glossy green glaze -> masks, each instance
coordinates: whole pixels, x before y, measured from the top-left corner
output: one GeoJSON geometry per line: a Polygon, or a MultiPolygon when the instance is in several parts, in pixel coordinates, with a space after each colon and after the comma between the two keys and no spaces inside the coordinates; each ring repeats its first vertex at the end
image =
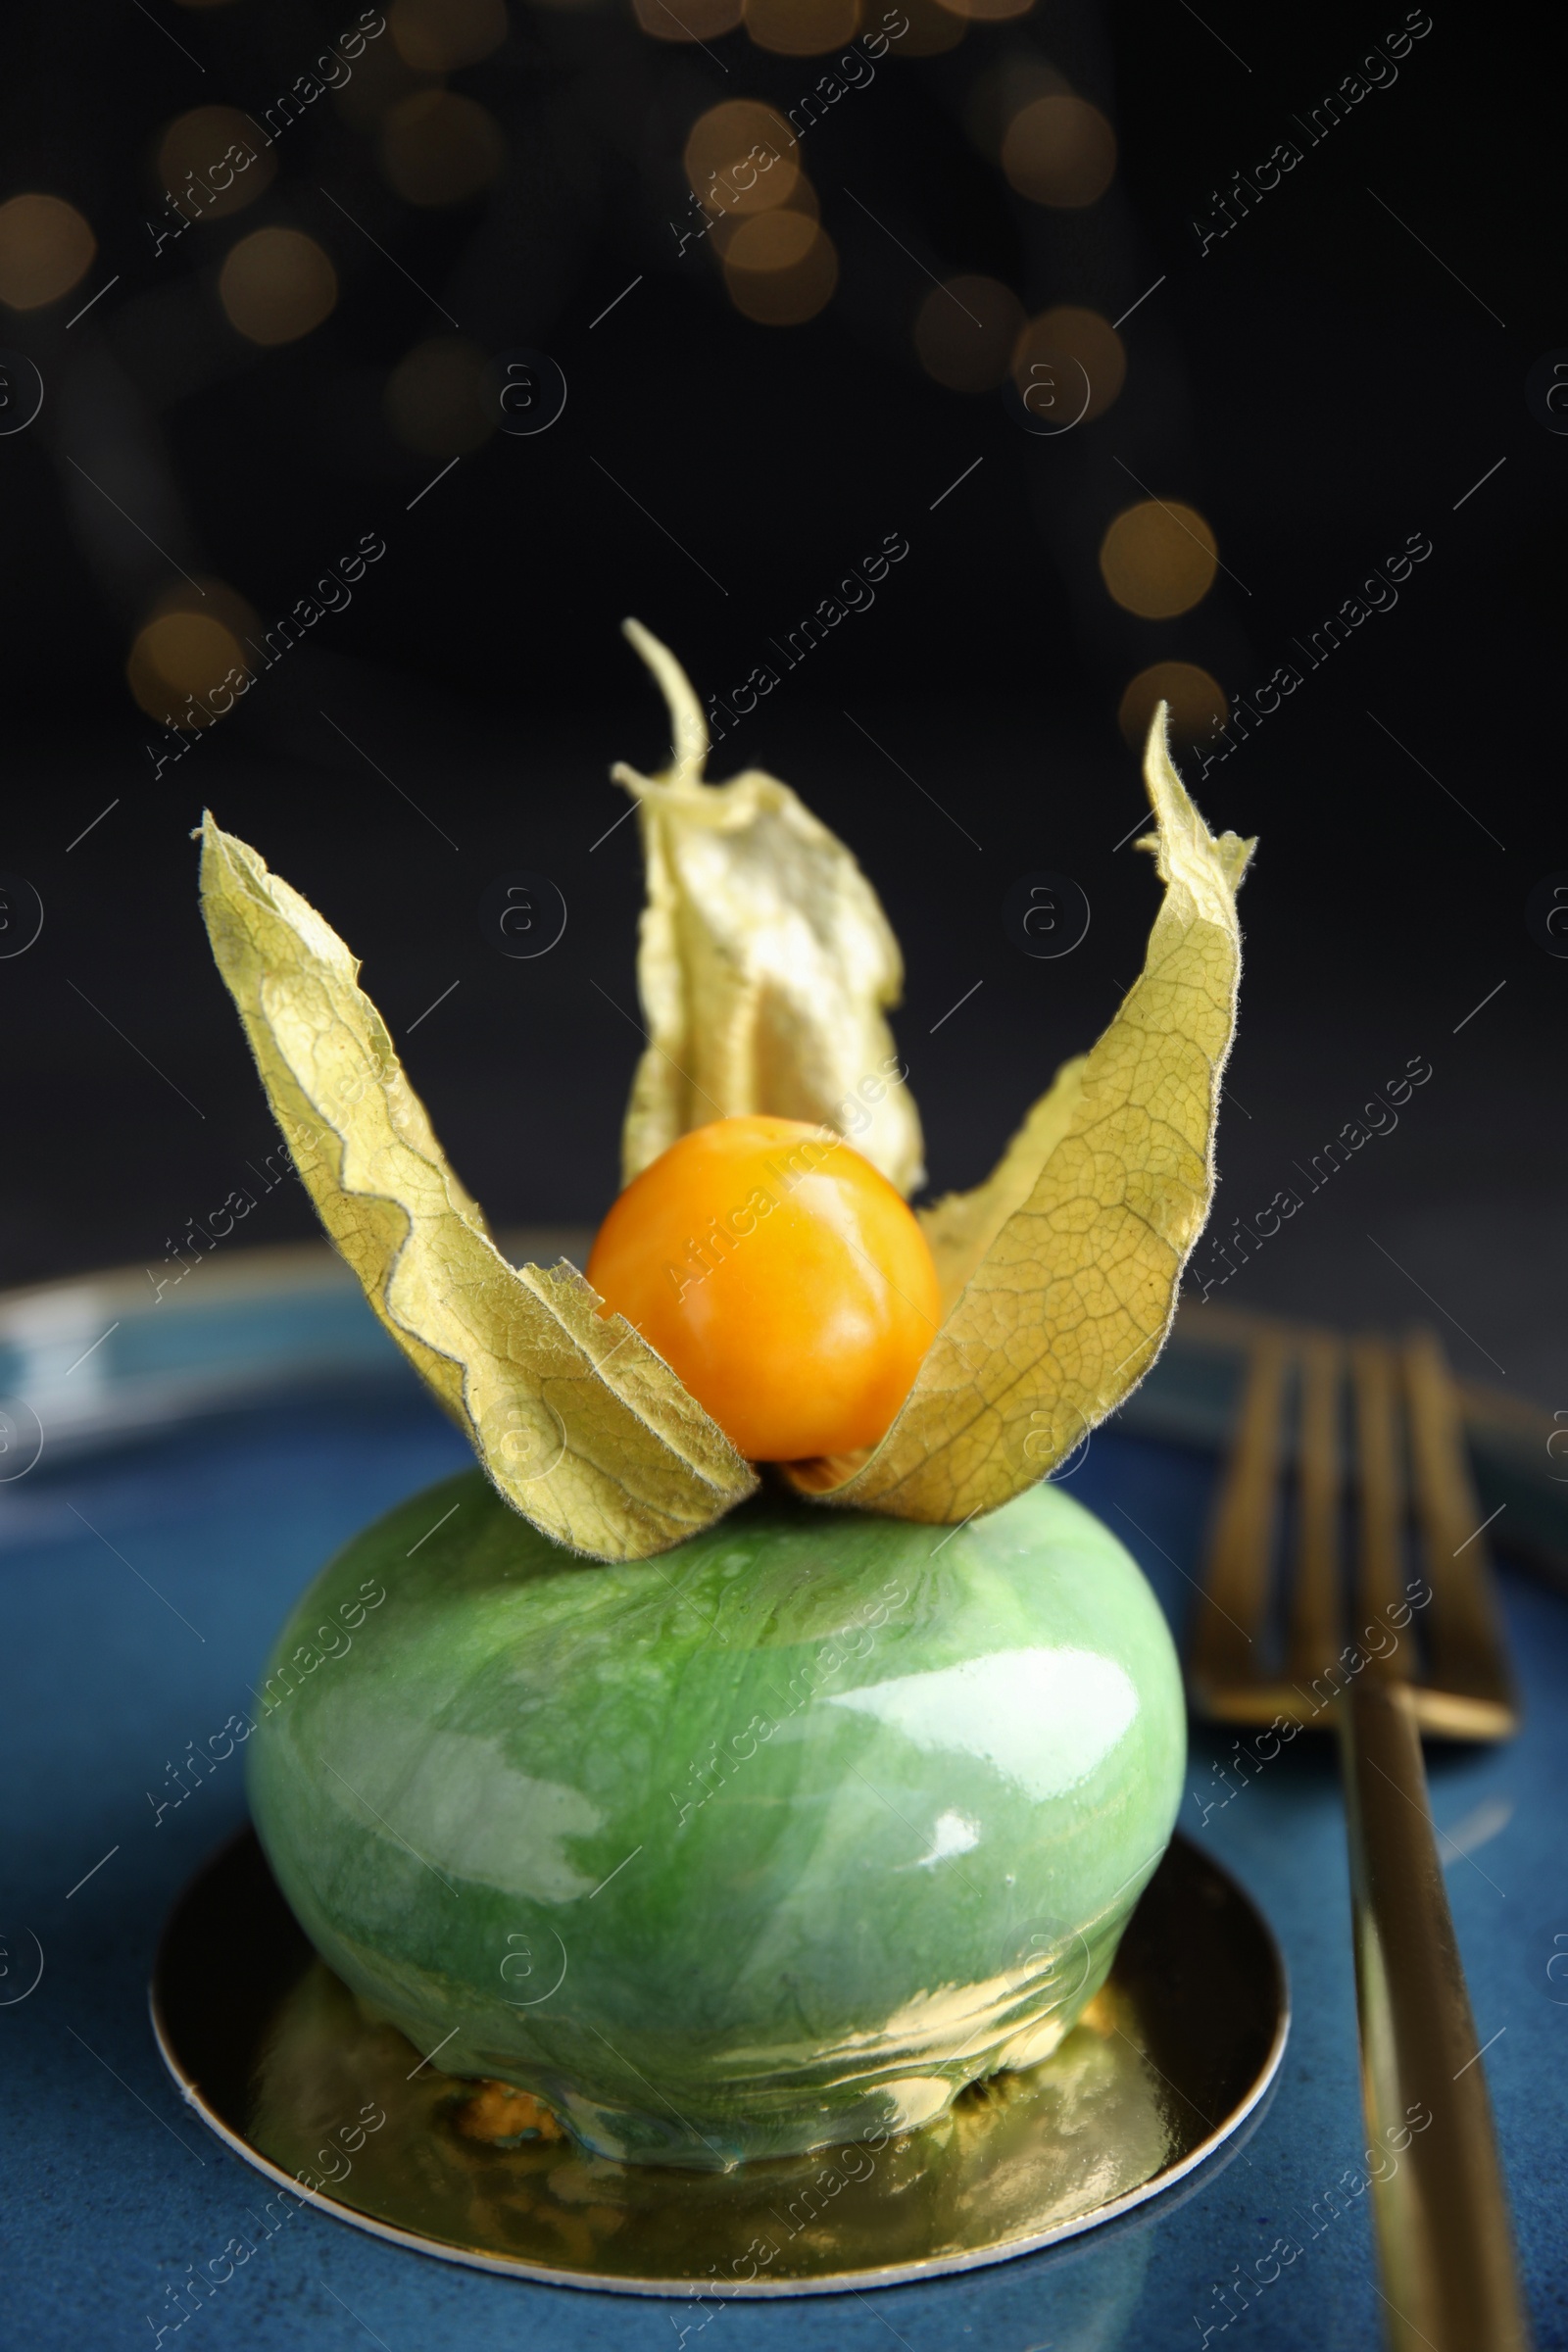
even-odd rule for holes
{"type": "Polygon", "coordinates": [[[355,1540],[309,1591],[278,1641],[249,1751],[252,1809],[278,1881],[314,1943],[362,1999],[454,2074],[503,2077],[547,2098],[590,2148],[628,2160],[715,2167],[922,2124],[973,2078],[1046,2057],[1102,1983],[1125,1921],[1168,1839],[1179,1798],[1186,1740],[1179,1670],[1166,1625],[1137,1566],[1103,1525],[1049,1485],[957,1531],[762,1498],[659,1559],[615,1568],[575,1560],[512,1512],[475,1472],[419,1494],[355,1540]]]}

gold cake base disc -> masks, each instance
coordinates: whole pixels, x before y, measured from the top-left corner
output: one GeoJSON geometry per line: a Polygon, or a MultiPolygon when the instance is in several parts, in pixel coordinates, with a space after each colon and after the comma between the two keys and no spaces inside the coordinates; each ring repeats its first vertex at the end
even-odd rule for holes
{"type": "Polygon", "coordinates": [[[371,2025],[302,1936],[249,1830],[210,1860],[177,1902],[163,1938],[150,1994],[160,2051],[185,2099],[239,2156],[325,2213],[428,2255],[551,2283],[644,2294],[770,2295],[826,2292],[925,2278],[1029,2253],[1121,2214],[1185,2178],[1232,2134],[1262,2098],[1281,2061],[1290,2018],[1283,1962],[1268,1927],[1236,1883],[1179,1836],[1141,1899],[1107,1982],[1077,2028],[1043,2066],[966,2089],[939,2121],[906,2136],[715,2174],[617,2165],[564,2140],[498,2146],[465,2136],[458,2126],[473,2087],[440,2073],[392,2027],[371,2025]]]}

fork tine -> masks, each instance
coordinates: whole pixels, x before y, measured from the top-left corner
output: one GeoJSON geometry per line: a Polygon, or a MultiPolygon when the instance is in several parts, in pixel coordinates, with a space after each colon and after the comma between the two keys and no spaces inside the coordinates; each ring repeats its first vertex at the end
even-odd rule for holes
{"type": "Polygon", "coordinates": [[[1508,1738],[1518,1727],[1518,1712],[1479,1507],[1465,1455],[1458,1399],[1437,1334],[1421,1328],[1409,1336],[1401,1354],[1416,1509],[1433,1599],[1428,1627],[1432,1689],[1416,1689],[1416,1706],[1423,1729],[1464,1739],[1508,1738]]]}
{"type": "Polygon", "coordinates": [[[1298,1455],[1298,1531],[1289,1634],[1288,1678],[1298,1685],[1311,1684],[1337,1655],[1343,1635],[1340,1549],[1342,1348],[1327,1333],[1304,1332],[1298,1345],[1301,1377],[1298,1455]]]}
{"type": "Polygon", "coordinates": [[[1404,1487],[1398,1442],[1396,1359],[1389,1346],[1380,1340],[1364,1336],[1351,1346],[1356,1439],[1358,1545],[1355,1592],[1358,1623],[1387,1622],[1389,1613],[1403,1597],[1403,1559],[1404,1487]]]}
{"type": "Polygon", "coordinates": [[[1203,1595],[1195,1606],[1189,1651],[1189,1676],[1197,1705],[1209,1714],[1236,1719],[1238,1688],[1260,1680],[1259,1652],[1268,1606],[1288,1346],[1283,1328],[1265,1324],[1252,1341],[1243,1396],[1207,1552],[1203,1595]]]}

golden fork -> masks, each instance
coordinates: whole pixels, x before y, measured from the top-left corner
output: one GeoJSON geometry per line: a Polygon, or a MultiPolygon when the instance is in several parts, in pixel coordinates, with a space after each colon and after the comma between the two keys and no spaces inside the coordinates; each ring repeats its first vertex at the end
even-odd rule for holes
{"type": "Polygon", "coordinates": [[[1418,1331],[1399,1347],[1260,1320],[1249,1345],[1246,1379],[1188,1647],[1188,1690],[1195,1711],[1230,1725],[1267,1725],[1280,1741],[1307,1725],[1338,1729],[1346,1793],[1364,2108],[1372,2153],[1399,2151],[1373,2177],[1373,2197],[1389,2342],[1402,2352],[1525,2352],[1530,2337],[1480,2053],[1432,1827],[1420,1734],[1488,1741],[1511,1736],[1519,1717],[1453,1384],[1435,1334],[1418,1331]],[[1296,1519],[1281,1673],[1269,1664],[1275,1536],[1293,1391],[1296,1413],[1296,1519]],[[1341,1532],[1347,1457],[1353,1463],[1355,1552],[1353,1637],[1347,1642],[1341,1532]],[[1405,1577],[1407,1503],[1418,1527],[1425,1580],[1405,1577]],[[1347,1374],[1352,1401],[1351,1430],[1344,1429],[1347,1374]],[[1414,1656],[1419,1614],[1426,1658],[1414,1656]]]}

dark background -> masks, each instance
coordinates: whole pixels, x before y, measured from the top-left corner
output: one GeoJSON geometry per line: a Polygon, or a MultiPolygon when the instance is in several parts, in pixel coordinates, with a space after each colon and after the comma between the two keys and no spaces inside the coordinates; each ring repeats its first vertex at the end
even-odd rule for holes
{"type": "MultiPolygon", "coordinates": [[[[1148,860],[1121,843],[1142,802],[1116,706],[1134,671],[1176,657],[1247,694],[1413,532],[1434,546],[1399,595],[1198,786],[1209,822],[1261,837],[1242,905],[1249,962],[1220,1147],[1222,1221],[1252,1214],[1413,1055],[1434,1069],[1392,1134],[1368,1144],[1221,1295],[1357,1322],[1435,1314],[1463,1372],[1566,1398],[1562,1006],[1568,969],[1527,934],[1526,898],[1568,859],[1559,743],[1564,440],[1526,405],[1526,374],[1567,340],[1559,25],[1453,10],[1235,231],[1200,256],[1191,225],[1406,13],[1049,1],[922,59],[898,48],[810,133],[807,161],[841,266],[833,302],[805,325],[762,326],[737,314],[709,245],[675,253],[689,127],[722,98],[793,104],[834,60],[767,53],[740,27],[699,45],[651,37],[625,6],[512,6],[504,44],[444,77],[499,124],[506,161],[487,194],[444,207],[404,202],[378,165],[379,111],[442,77],[396,65],[391,27],[344,99],[322,98],[286,134],[266,193],[153,254],[159,139],[193,105],[265,109],[356,11],[154,0],[99,13],[15,6],[0,32],[4,184],[66,197],[92,224],[98,257],[62,301],[0,316],[0,347],[33,357],[47,392],[36,423],[0,441],[6,776],[0,866],[41,895],[42,934],[0,967],[5,1282],[164,1256],[275,1141],[197,914],[192,827],[205,802],[318,906],[354,948],[453,1159],[497,1223],[595,1220],[615,1190],[617,1126],[633,1062],[639,851],[609,762],[662,763],[663,711],[616,628],[633,612],[676,648],[702,690],[724,692],[890,531],[910,554],[712,760],[782,773],[860,856],[906,947],[907,999],[898,1017],[939,1189],[979,1179],[1059,1058],[1089,1043],[1133,976],[1158,895],[1148,860]],[[1104,415],[1056,440],[1023,432],[1001,392],[956,393],[921,371],[912,325],[933,281],[968,271],[1011,286],[1029,315],[1067,301],[1124,319],[1127,385],[1104,415]],[[268,625],[368,531],[388,546],[353,596],[175,763],[124,677],[134,634],[181,571],[227,583],[268,625]],[[450,324],[479,350],[550,352],[570,387],[559,424],[446,459],[401,445],[385,418],[391,371],[450,324]],[[1016,196],[974,128],[1045,61],[1115,123],[1120,163],[1098,205],[1060,212],[1016,196]],[[1131,477],[1207,516],[1225,568],[1193,612],[1141,621],[1111,604],[1095,559],[1105,526],[1143,494],[1131,477]],[[259,349],[227,324],[216,283],[229,246],[273,221],[315,236],[339,273],[333,314],[299,341],[259,349]],[[516,867],[552,876],[570,911],[560,947],[534,962],[503,959],[477,928],[485,886],[516,867]],[[1094,908],[1083,947],[1057,962],[1020,956],[1002,927],[1007,889],[1039,867],[1075,876],[1094,908]]],[[[315,1230],[303,1193],[270,1193],[245,1229],[259,1243],[315,1230]]]]}

